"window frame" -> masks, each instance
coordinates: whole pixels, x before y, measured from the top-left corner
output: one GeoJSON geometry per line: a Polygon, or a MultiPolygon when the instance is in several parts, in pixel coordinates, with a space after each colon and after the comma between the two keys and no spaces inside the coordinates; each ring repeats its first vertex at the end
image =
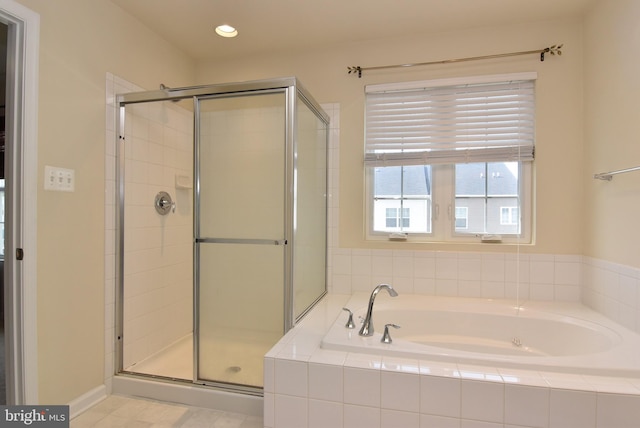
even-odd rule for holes
{"type": "MultiPolygon", "coordinates": [[[[427,233],[401,232],[406,234],[405,240],[411,242],[481,243],[483,235],[473,232],[466,232],[455,229],[455,165],[433,165],[432,168],[431,231],[427,233]]],[[[533,242],[533,231],[534,227],[533,214],[533,185],[534,165],[530,162],[520,162],[519,199],[518,207],[522,224],[520,234],[507,234],[501,235],[501,244],[525,244],[533,242]]],[[[365,223],[366,235],[364,239],[374,241],[386,241],[399,231],[374,231],[374,190],[373,181],[374,167],[365,167],[365,189],[367,199],[365,211],[366,219],[365,223]]]]}
{"type": "MultiPolygon", "coordinates": [[[[533,162],[520,162],[519,168],[518,199],[518,203],[517,207],[520,213],[521,229],[519,234],[502,234],[500,237],[502,244],[525,244],[532,243],[533,219],[532,211],[533,201],[532,182],[533,184],[533,162]]],[[[454,230],[450,237],[445,236],[444,240],[448,242],[482,242],[483,235],[477,233],[456,231],[454,226],[454,230]]],[[[451,202],[452,206],[455,207],[455,191],[454,189],[451,202]]]]}

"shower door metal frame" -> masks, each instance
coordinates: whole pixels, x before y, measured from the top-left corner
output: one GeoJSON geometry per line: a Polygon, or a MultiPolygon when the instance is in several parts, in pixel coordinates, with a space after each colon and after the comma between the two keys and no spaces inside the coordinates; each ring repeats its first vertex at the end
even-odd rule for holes
{"type": "MultiPolygon", "coordinates": [[[[116,286],[115,325],[115,373],[164,380],[186,382],[192,384],[204,384],[243,393],[261,395],[262,388],[214,382],[204,382],[197,380],[197,350],[194,345],[194,371],[192,380],[166,378],[158,376],[124,371],[123,362],[124,298],[124,216],[125,188],[124,184],[125,164],[124,150],[125,140],[125,106],[131,104],[192,99],[196,107],[198,97],[235,96],[251,95],[265,91],[284,91],[286,96],[285,117],[285,164],[287,169],[296,167],[294,158],[296,129],[295,112],[299,94],[305,103],[327,127],[330,120],[328,116],[295,77],[281,78],[255,81],[173,88],[164,87],[158,90],[117,94],[116,99],[117,112],[116,119],[116,213],[115,219],[116,232],[115,282],[116,286]]],[[[325,276],[325,289],[317,299],[298,317],[294,316],[292,280],[294,267],[292,251],[295,239],[293,203],[294,181],[294,173],[285,173],[285,249],[284,320],[283,335],[300,319],[327,293],[325,276]]],[[[194,241],[194,311],[193,316],[194,344],[197,342],[196,335],[198,308],[198,291],[196,286],[195,243],[194,241]]],[[[194,141],[194,190],[198,189],[196,170],[196,145],[194,141]]],[[[194,110],[194,140],[197,136],[197,112],[194,110]]],[[[325,259],[328,251],[326,232],[325,234],[325,259]]],[[[194,213],[196,209],[197,195],[194,194],[194,213]]],[[[275,240],[274,245],[281,244],[275,240]]],[[[324,210],[328,210],[327,203],[324,210]]]]}

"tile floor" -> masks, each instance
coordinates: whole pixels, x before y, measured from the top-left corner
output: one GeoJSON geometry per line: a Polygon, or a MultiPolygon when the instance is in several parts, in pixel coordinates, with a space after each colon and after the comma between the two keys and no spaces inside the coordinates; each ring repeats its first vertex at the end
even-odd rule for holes
{"type": "Polygon", "coordinates": [[[70,428],[109,427],[119,427],[142,428],[149,427],[158,428],[171,427],[194,428],[263,428],[263,422],[262,417],[252,416],[184,405],[157,401],[141,398],[112,395],[73,419],[70,424],[70,428]]]}

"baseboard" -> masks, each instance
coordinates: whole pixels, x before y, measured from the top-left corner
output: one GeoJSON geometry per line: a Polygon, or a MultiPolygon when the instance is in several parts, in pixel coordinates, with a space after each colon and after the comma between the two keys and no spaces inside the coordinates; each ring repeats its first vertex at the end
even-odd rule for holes
{"type": "Polygon", "coordinates": [[[107,397],[107,390],[105,385],[100,385],[68,403],[70,412],[70,418],[72,419],[91,407],[103,400],[107,397]]]}

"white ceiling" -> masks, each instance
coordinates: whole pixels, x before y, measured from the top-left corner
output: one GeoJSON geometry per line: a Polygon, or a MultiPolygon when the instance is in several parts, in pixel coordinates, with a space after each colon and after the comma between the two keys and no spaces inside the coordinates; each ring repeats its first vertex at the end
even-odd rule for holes
{"type": "Polygon", "coordinates": [[[581,16],[594,0],[111,0],[167,40],[197,60],[218,59],[262,53],[297,50],[365,40],[432,32],[454,31],[476,27],[521,23],[581,16]],[[233,39],[224,39],[214,34],[214,27],[224,22],[238,28],[239,36],[233,39]]]}

